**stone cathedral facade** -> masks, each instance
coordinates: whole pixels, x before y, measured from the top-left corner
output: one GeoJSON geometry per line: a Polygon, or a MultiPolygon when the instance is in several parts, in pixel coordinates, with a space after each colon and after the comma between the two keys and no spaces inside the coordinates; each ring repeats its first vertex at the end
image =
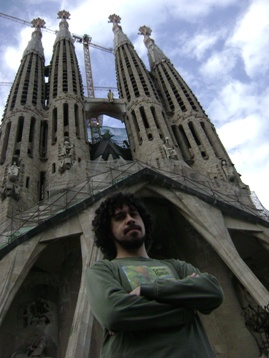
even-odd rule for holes
{"type": "Polygon", "coordinates": [[[177,258],[190,262],[202,271],[207,271],[216,276],[223,286],[225,297],[223,305],[209,316],[201,317],[217,357],[266,357],[269,353],[269,220],[267,212],[258,210],[252,201],[249,188],[241,179],[219,138],[215,128],[192,91],[170,61],[151,37],[151,29],[145,26],[138,28],[148,50],[150,70],[147,69],[120,25],[120,17],[114,14],[108,17],[113,29],[115,62],[119,98],[85,98],[72,35],[69,30],[67,11],[59,11],[60,22],[50,63],[45,64],[42,42],[43,19],[33,19],[34,31],[23,56],[8,98],[1,127],[0,150],[1,195],[0,258],[0,357],[97,358],[102,336],[101,328],[92,315],[87,297],[85,271],[86,267],[102,257],[93,242],[91,223],[96,207],[109,195],[118,191],[132,192],[142,199],[155,219],[154,242],[149,255],[158,258],[177,258]],[[88,119],[104,114],[125,122],[128,140],[125,146],[117,145],[108,133],[93,143],[89,143],[86,125],[88,119]]]}

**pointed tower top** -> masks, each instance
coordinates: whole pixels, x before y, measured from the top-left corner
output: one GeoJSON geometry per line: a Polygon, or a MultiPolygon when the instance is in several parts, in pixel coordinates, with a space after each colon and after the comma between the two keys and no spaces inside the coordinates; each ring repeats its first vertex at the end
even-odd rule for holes
{"type": "Polygon", "coordinates": [[[67,11],[65,10],[61,10],[63,11],[59,11],[57,15],[58,15],[58,19],[63,19],[65,20],[70,19],[71,14],[67,11]]]}
{"type": "Polygon", "coordinates": [[[121,20],[120,16],[116,15],[117,14],[113,14],[109,16],[109,21],[107,22],[112,23],[114,23],[112,24],[117,26],[120,22],[121,20]]]}
{"type": "Polygon", "coordinates": [[[147,48],[149,49],[153,47],[154,45],[154,40],[150,38],[150,36],[152,32],[151,28],[146,26],[147,25],[144,25],[140,27],[138,31],[139,31],[138,34],[140,35],[144,35],[144,42],[147,48]]]}
{"type": "Polygon", "coordinates": [[[144,25],[139,28],[139,33],[137,33],[148,37],[150,36],[152,32],[151,28],[146,26],[147,25],[144,25]]]}
{"type": "Polygon", "coordinates": [[[31,22],[33,28],[34,26],[35,30],[39,31],[38,30],[40,31],[41,28],[45,28],[45,25],[46,23],[43,19],[39,18],[35,18],[37,19],[33,19],[31,22]]]}
{"type": "Polygon", "coordinates": [[[138,34],[140,35],[144,35],[144,43],[145,45],[148,49],[148,55],[151,68],[155,65],[163,60],[168,60],[168,59],[161,50],[155,43],[155,42],[150,36],[152,32],[151,28],[150,28],[145,25],[144,25],[139,28],[139,30],[138,34]]]}
{"type": "Polygon", "coordinates": [[[121,20],[120,16],[119,16],[115,14],[109,16],[109,23],[113,23],[113,27],[112,29],[115,35],[114,39],[114,43],[115,51],[117,47],[126,43],[128,43],[133,46],[132,44],[126,35],[123,33],[122,28],[119,24],[121,20]]]}
{"type": "Polygon", "coordinates": [[[60,30],[57,32],[57,36],[55,42],[56,42],[62,39],[70,39],[73,43],[73,39],[71,34],[69,30],[69,25],[67,21],[65,20],[69,20],[71,15],[68,11],[64,10],[60,11],[59,11],[57,15],[58,15],[58,19],[61,19],[59,26],[60,30]]]}
{"type": "Polygon", "coordinates": [[[36,18],[31,21],[32,25],[33,28],[34,26],[34,31],[33,31],[31,40],[29,41],[27,46],[23,54],[23,57],[27,55],[29,53],[33,52],[41,56],[42,57],[44,57],[44,53],[41,41],[42,36],[41,29],[42,28],[44,28],[45,22],[44,20],[40,18],[36,18]]]}

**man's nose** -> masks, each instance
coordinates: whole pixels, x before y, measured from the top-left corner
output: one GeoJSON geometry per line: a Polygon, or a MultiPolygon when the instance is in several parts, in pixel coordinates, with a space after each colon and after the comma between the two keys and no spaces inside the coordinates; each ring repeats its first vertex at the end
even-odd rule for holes
{"type": "Polygon", "coordinates": [[[129,214],[127,214],[126,221],[127,219],[127,224],[131,224],[136,222],[135,221],[133,217],[129,214]]]}

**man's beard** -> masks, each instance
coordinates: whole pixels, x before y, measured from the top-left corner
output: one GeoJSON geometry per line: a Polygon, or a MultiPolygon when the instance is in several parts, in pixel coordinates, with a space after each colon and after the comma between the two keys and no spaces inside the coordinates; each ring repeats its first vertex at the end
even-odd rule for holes
{"type": "Polygon", "coordinates": [[[131,235],[130,235],[129,239],[121,240],[117,239],[114,235],[113,238],[114,242],[116,242],[123,248],[127,250],[136,250],[140,248],[145,242],[146,237],[145,235],[142,237],[135,232],[131,235]]]}

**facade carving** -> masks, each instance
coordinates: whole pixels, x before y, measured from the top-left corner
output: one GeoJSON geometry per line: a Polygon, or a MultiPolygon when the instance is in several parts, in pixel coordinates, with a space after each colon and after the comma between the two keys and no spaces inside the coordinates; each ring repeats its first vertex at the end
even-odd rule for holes
{"type": "Polygon", "coordinates": [[[59,172],[62,173],[67,170],[70,170],[75,160],[75,156],[74,145],[71,145],[67,139],[61,147],[60,146],[59,165],[59,172]]]}
{"type": "Polygon", "coordinates": [[[14,161],[10,166],[6,168],[6,172],[7,172],[2,178],[2,186],[1,197],[3,201],[6,197],[11,197],[18,201],[20,197],[20,188],[22,183],[23,177],[23,166],[22,164],[22,168],[17,166],[16,162],[14,161]]]}

